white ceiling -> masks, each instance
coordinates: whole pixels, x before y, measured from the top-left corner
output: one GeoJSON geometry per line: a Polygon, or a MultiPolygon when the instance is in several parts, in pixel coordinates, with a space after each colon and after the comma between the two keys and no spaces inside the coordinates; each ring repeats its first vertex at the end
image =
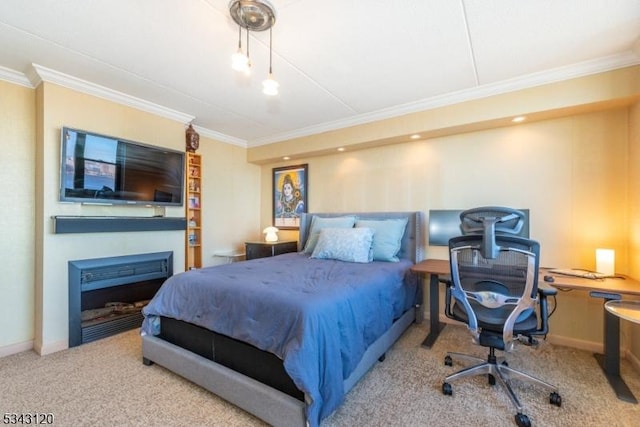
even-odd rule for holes
{"type": "Polygon", "coordinates": [[[230,68],[230,56],[237,49],[238,29],[228,14],[228,0],[4,0],[0,2],[0,77],[34,74],[32,64],[194,117],[195,126],[226,141],[254,146],[540,84],[640,63],[640,0],[272,0],[278,15],[273,31],[273,72],[280,85],[280,94],[272,98],[261,93],[261,83],[268,73],[268,31],[250,34],[250,54],[253,64],[251,77],[240,75],[230,68]]]}

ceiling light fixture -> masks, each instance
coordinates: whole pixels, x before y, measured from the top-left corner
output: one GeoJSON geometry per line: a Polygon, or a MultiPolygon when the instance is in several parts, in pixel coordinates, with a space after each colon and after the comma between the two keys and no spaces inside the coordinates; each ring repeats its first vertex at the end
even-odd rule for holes
{"type": "MultiPolygon", "coordinates": [[[[249,31],[255,32],[270,29],[269,52],[269,73],[267,79],[263,81],[263,92],[268,95],[277,95],[279,84],[273,79],[272,66],[272,27],[275,23],[276,19],[276,15],[275,10],[268,0],[231,0],[229,4],[229,11],[232,18],[239,26],[240,35],[243,26],[247,32],[247,53],[246,57],[247,67],[239,71],[248,70],[251,65],[249,57],[249,31]]],[[[238,53],[242,54],[240,42],[241,35],[239,37],[239,48],[238,53]]],[[[235,71],[239,68],[232,67],[235,71]]]]}
{"type": "Polygon", "coordinates": [[[247,55],[244,54],[242,50],[241,40],[242,34],[242,28],[243,27],[239,26],[238,48],[237,52],[232,55],[232,69],[236,70],[236,71],[248,73],[250,68],[248,54],[248,38],[247,41],[247,55]]]}
{"type": "Polygon", "coordinates": [[[279,83],[273,78],[272,67],[272,28],[269,29],[270,34],[269,57],[269,73],[267,78],[262,82],[263,86],[263,93],[267,95],[273,96],[278,94],[279,83]]]}
{"type": "Polygon", "coordinates": [[[517,123],[525,121],[526,117],[524,116],[518,116],[514,118],[513,117],[512,122],[517,123]]]}

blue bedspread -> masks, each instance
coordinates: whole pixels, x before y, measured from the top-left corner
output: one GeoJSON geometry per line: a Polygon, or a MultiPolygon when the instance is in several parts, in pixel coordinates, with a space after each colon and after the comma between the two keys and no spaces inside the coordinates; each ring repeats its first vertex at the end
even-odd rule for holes
{"type": "Polygon", "coordinates": [[[408,270],[412,263],[403,259],[399,263],[377,262],[363,264],[329,260],[312,259],[301,253],[291,253],[278,256],[200,269],[178,274],[168,279],[144,310],[143,334],[156,334],[157,316],[165,316],[185,321],[246,342],[274,354],[283,360],[285,369],[298,388],[311,399],[307,408],[307,419],[313,427],[336,409],[344,398],[343,382],[355,368],[369,345],[385,332],[396,318],[416,303],[417,281],[408,270]]]}

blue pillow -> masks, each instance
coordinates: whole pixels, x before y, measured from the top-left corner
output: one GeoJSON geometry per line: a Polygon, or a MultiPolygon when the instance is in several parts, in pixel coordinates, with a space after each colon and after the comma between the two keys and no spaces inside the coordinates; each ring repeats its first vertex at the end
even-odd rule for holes
{"type": "Polygon", "coordinates": [[[321,230],[327,228],[353,228],[356,220],[356,216],[326,217],[313,216],[308,236],[304,248],[302,252],[308,254],[312,254],[318,240],[321,230]]]}
{"type": "Polygon", "coordinates": [[[371,228],[374,232],[372,248],[373,252],[373,260],[380,261],[399,262],[397,255],[401,247],[401,243],[408,220],[407,218],[401,219],[367,220],[356,220],[355,228],[362,227],[371,228]]]}
{"type": "Polygon", "coordinates": [[[329,259],[333,259],[342,261],[362,263],[367,263],[372,261],[372,253],[371,249],[374,233],[372,229],[368,228],[324,228],[320,233],[317,244],[310,258],[329,259]]]}

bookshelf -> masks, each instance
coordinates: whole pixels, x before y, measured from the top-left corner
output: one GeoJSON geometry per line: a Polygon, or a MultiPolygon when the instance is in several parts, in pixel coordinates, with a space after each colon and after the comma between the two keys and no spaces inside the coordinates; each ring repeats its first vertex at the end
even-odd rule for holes
{"type": "Polygon", "coordinates": [[[202,200],[201,196],[202,172],[202,160],[201,155],[191,152],[187,152],[186,171],[186,189],[187,199],[185,204],[187,223],[185,245],[185,270],[188,270],[202,267],[202,216],[201,212],[202,200]]]}

